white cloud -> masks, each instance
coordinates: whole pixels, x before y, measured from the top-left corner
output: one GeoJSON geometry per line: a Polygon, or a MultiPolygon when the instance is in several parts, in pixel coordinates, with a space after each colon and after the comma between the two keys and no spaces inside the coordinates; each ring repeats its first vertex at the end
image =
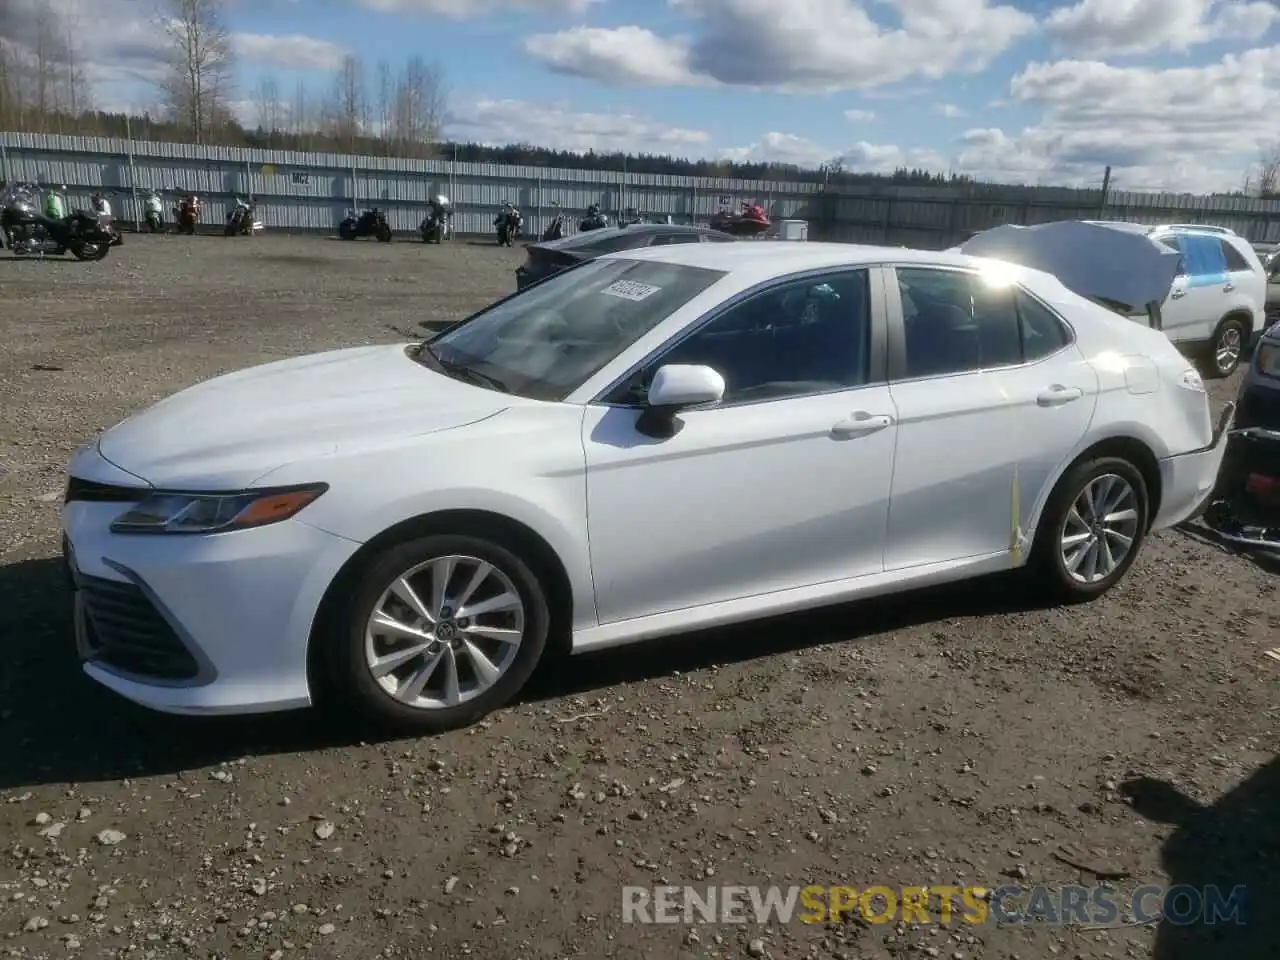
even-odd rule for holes
{"type": "Polygon", "coordinates": [[[1080,0],[1076,4],[1055,9],[1047,19],[1046,26],[1064,48],[1094,57],[1148,53],[1162,49],[1183,52],[1202,44],[1218,40],[1259,40],[1280,18],[1280,12],[1274,4],[1260,0],[1080,0]]]}
{"type": "Polygon", "coordinates": [[[625,26],[615,29],[577,27],[557,33],[533,35],[524,41],[524,49],[531,56],[545,63],[557,72],[592,78],[607,77],[615,84],[682,86],[696,85],[706,81],[689,69],[689,48],[682,39],[667,40],[642,27],[625,26]]]}
{"type": "Polygon", "coordinates": [[[1259,142],[1268,138],[1280,109],[1280,46],[1226,56],[1207,66],[1161,69],[1072,60],[1029,64],[1010,81],[1010,100],[1043,110],[1039,124],[1013,134],[999,129],[975,129],[966,133],[956,166],[986,177],[1048,183],[1098,183],[1107,164],[1113,166],[1113,180],[1118,188],[1194,191],[1237,188],[1259,142]]]}
{"type": "Polygon", "coordinates": [[[860,109],[851,109],[844,111],[844,119],[854,122],[868,122],[876,119],[876,114],[872,111],[860,109]]]}
{"type": "Polygon", "coordinates": [[[952,119],[966,117],[968,112],[956,105],[948,103],[935,105],[934,112],[946,118],[952,119]]]}
{"type": "Polygon", "coordinates": [[[913,77],[936,79],[953,72],[976,72],[1036,26],[1033,17],[1010,5],[995,5],[989,0],[896,0],[897,24],[885,27],[870,16],[868,7],[881,11],[889,5],[877,0],[668,0],[669,7],[690,17],[698,29],[692,36],[659,36],[639,26],[612,29],[580,28],[534,38],[525,46],[529,55],[548,62],[554,69],[610,83],[647,83],[655,85],[683,85],[700,82],[791,91],[833,91],[884,86],[913,77]],[[625,70],[603,53],[607,50],[625,51],[628,36],[636,41],[643,36],[647,57],[629,57],[625,70]]]}
{"type": "Polygon", "coordinates": [[[232,37],[233,48],[237,56],[247,61],[270,64],[285,70],[335,70],[349,51],[331,42],[303,35],[280,36],[246,33],[234,33],[232,37]]]}
{"type": "Polygon", "coordinates": [[[698,156],[710,153],[710,136],[704,131],[673,126],[630,113],[608,113],[576,112],[566,105],[514,100],[480,100],[461,104],[450,110],[445,126],[445,136],[458,140],[499,145],[529,143],[565,150],[608,152],[616,151],[684,156],[698,156]]]}
{"type": "Polygon", "coordinates": [[[508,11],[566,13],[581,14],[604,0],[357,0],[360,7],[382,13],[404,13],[433,15],[458,20],[477,18],[508,11]]]}

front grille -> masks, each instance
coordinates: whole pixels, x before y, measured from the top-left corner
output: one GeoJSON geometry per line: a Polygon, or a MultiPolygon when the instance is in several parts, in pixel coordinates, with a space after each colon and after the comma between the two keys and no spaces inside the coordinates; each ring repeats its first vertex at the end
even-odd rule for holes
{"type": "Polygon", "coordinates": [[[81,575],[76,577],[85,616],[82,654],[88,659],[137,676],[175,681],[192,680],[199,672],[199,665],[170,625],[137,585],[81,575]]]}
{"type": "Polygon", "coordinates": [[[72,476],[68,480],[64,498],[65,502],[132,503],[140,502],[146,495],[147,490],[143,488],[93,482],[72,476]]]}
{"type": "Polygon", "coordinates": [[[1255,386],[1242,392],[1239,398],[1234,424],[1237,429],[1252,427],[1261,427],[1274,430],[1280,429],[1280,390],[1255,386]]]}

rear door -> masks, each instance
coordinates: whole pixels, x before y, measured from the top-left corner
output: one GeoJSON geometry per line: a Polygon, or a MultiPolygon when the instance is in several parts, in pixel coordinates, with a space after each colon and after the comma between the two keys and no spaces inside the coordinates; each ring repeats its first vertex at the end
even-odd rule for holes
{"type": "Polygon", "coordinates": [[[1050,309],[1013,284],[992,284],[975,272],[949,267],[897,266],[888,285],[890,389],[899,420],[885,552],[885,571],[1011,552],[1014,560],[1024,559],[1031,535],[1030,521],[1051,480],[1089,427],[1097,401],[1098,379],[1074,341],[1070,327],[1050,309]]]}
{"type": "Polygon", "coordinates": [[[1227,296],[1223,315],[1231,311],[1247,311],[1253,319],[1249,335],[1259,334],[1264,327],[1265,305],[1268,295],[1265,273],[1260,262],[1254,264],[1251,259],[1256,260],[1256,252],[1249,257],[1230,240],[1222,239],[1218,241],[1221,245],[1228,274],[1228,282],[1225,287],[1227,296]]]}
{"type": "Polygon", "coordinates": [[[1173,283],[1170,295],[1162,309],[1162,327],[1170,340],[1179,343],[1199,343],[1208,341],[1225,311],[1223,307],[1231,280],[1221,240],[1216,236],[1192,233],[1175,233],[1160,238],[1162,242],[1176,247],[1182,255],[1183,270],[1173,283]]]}

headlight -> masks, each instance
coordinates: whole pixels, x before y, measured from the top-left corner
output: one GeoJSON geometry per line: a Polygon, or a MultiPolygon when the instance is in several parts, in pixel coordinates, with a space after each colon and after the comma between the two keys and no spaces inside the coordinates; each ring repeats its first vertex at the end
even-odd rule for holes
{"type": "Polygon", "coordinates": [[[326,484],[308,486],[222,493],[188,493],[159,491],[150,495],[112,523],[111,530],[117,533],[142,534],[205,534],[226,532],[262,526],[285,520],[295,515],[327,490],[326,484]]]}
{"type": "Polygon", "coordinates": [[[1258,347],[1258,369],[1262,374],[1272,377],[1280,377],[1280,344],[1264,343],[1258,347]]]}
{"type": "Polygon", "coordinates": [[[1179,383],[1185,388],[1199,392],[1207,392],[1201,375],[1193,369],[1188,369],[1183,372],[1179,383]]]}

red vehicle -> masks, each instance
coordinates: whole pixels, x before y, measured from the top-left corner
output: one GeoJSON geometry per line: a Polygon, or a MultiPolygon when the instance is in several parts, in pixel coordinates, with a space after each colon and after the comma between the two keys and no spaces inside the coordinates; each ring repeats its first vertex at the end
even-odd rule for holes
{"type": "Polygon", "coordinates": [[[743,201],[741,210],[738,214],[731,213],[728,208],[724,208],[711,219],[710,228],[740,237],[756,236],[770,229],[772,225],[770,218],[760,204],[743,201]]]}

